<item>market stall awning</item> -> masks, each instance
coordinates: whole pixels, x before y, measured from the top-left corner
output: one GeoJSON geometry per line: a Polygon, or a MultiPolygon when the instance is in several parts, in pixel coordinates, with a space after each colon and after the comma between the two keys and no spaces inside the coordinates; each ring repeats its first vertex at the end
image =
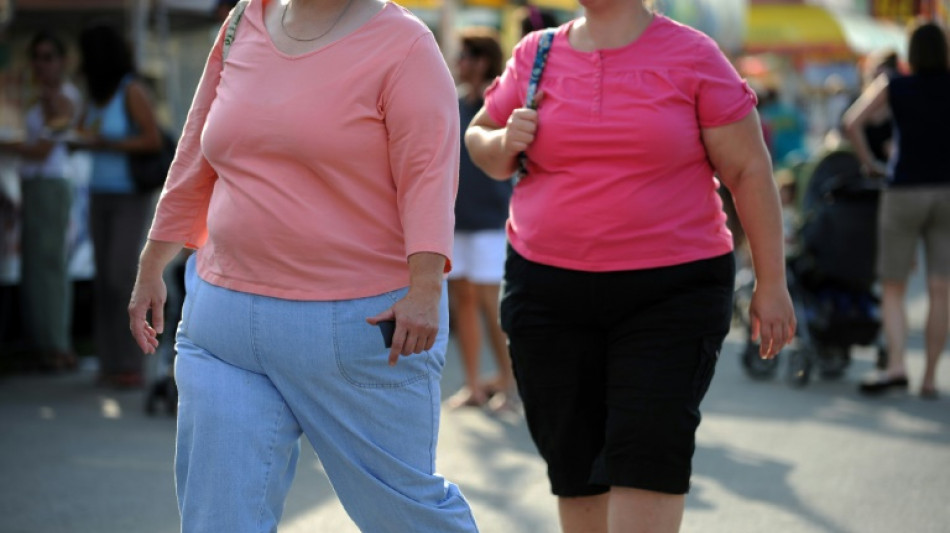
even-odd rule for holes
{"type": "Polygon", "coordinates": [[[443,4],[443,0],[393,0],[397,3],[408,9],[437,9],[441,8],[443,4]]]}
{"type": "MultiPolygon", "coordinates": [[[[577,0],[531,0],[531,4],[543,9],[552,9],[568,11],[574,11],[579,8],[579,4],[577,0]]],[[[509,0],[457,0],[460,5],[472,7],[479,7],[495,9],[501,9],[509,5],[515,5],[509,0]]],[[[443,0],[394,0],[398,3],[410,9],[436,9],[442,7],[443,0]]]]}
{"type": "Polygon", "coordinates": [[[17,0],[14,4],[17,11],[55,11],[68,10],[75,11],[108,9],[119,10],[126,8],[126,0],[17,0]]]}
{"type": "Polygon", "coordinates": [[[749,53],[765,52],[838,55],[853,54],[863,55],[884,48],[891,48],[902,54],[906,49],[906,38],[903,32],[895,26],[857,13],[838,13],[819,6],[798,4],[753,4],[748,7],[746,22],[747,29],[744,50],[749,53]]]}

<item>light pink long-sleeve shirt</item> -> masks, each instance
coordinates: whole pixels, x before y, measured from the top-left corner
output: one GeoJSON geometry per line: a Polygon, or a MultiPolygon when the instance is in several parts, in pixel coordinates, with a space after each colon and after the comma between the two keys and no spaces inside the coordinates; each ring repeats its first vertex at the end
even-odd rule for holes
{"type": "Polygon", "coordinates": [[[153,240],[179,242],[198,249],[198,274],[207,282],[234,290],[294,300],[338,300],[375,295],[409,285],[408,256],[418,252],[434,252],[450,258],[454,220],[453,207],[457,185],[459,128],[455,86],[431,32],[407,10],[390,2],[363,27],[324,48],[294,57],[276,49],[264,25],[262,1],[251,1],[222,69],[221,35],[213,48],[193,103],[149,236],[153,240]]]}

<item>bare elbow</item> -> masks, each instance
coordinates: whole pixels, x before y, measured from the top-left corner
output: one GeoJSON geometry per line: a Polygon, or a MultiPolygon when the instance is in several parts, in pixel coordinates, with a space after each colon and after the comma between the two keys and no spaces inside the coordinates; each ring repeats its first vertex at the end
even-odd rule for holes
{"type": "Polygon", "coordinates": [[[724,169],[719,172],[719,177],[722,182],[731,192],[735,193],[751,182],[758,181],[772,183],[772,170],[771,163],[768,157],[763,157],[751,158],[740,165],[728,169],[724,169]]]}
{"type": "Polygon", "coordinates": [[[474,136],[473,127],[469,126],[466,130],[463,138],[463,142],[466,149],[468,151],[471,153],[473,144],[474,142],[473,138],[474,136]]]}

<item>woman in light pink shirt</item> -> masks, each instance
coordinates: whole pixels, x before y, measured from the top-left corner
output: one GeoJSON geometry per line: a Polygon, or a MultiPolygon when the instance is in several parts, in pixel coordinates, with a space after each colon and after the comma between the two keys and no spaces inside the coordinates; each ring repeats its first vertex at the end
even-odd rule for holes
{"type": "Polygon", "coordinates": [[[434,473],[440,397],[439,383],[447,340],[447,308],[442,275],[449,270],[458,164],[458,119],[453,82],[430,31],[404,8],[377,0],[251,0],[240,19],[233,13],[211,52],[145,247],[130,307],[131,332],[145,352],[153,352],[164,327],[162,270],[183,246],[198,249],[187,265],[187,294],[177,335],[176,381],[180,391],[176,472],[183,531],[275,531],[294,472],[301,433],[311,442],[347,512],[363,531],[476,532],[470,509],[456,486],[434,473]],[[226,57],[222,53],[231,20],[239,20],[226,57]],[[394,321],[390,348],[383,326],[394,321]]]}
{"type": "Polygon", "coordinates": [[[564,531],[677,531],[689,482],[700,403],[710,383],[722,343],[730,325],[734,272],[732,241],[717,193],[717,175],[732,191],[755,258],[757,285],[751,307],[754,337],[761,337],[761,356],[772,357],[793,337],[795,319],[785,280],[780,206],[754,106],[756,98],[709,37],[653,12],[643,0],[582,0],[584,16],[557,29],[541,81],[537,111],[525,107],[527,89],[541,33],[532,33],[519,43],[504,73],[487,91],[485,105],[468,128],[465,140],[474,161],[495,179],[507,179],[515,168],[517,153],[527,153],[527,175],[515,187],[507,228],[510,243],[500,313],[532,436],[546,462],[564,531]]]}

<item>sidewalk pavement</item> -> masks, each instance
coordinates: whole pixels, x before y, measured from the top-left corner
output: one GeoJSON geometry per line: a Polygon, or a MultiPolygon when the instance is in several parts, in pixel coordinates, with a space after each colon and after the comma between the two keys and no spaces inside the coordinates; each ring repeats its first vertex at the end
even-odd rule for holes
{"type": "MultiPolygon", "coordinates": [[[[814,381],[803,389],[790,388],[783,380],[753,381],[738,367],[743,334],[735,330],[726,342],[715,379],[704,405],[704,422],[699,431],[693,481],[682,531],[687,533],[816,532],[847,533],[950,532],[950,362],[944,360],[939,379],[945,395],[933,402],[915,396],[923,363],[919,308],[911,317],[917,327],[910,340],[911,393],[872,399],[862,398],[855,391],[856,380],[873,366],[874,350],[857,350],[852,366],[841,381],[814,381]]],[[[20,376],[0,380],[0,533],[174,533],[179,527],[173,482],[174,420],[166,415],[148,416],[143,413],[144,392],[119,392],[94,387],[91,370],[58,377],[20,376]]],[[[498,417],[476,409],[443,410],[438,470],[462,488],[484,533],[557,533],[556,502],[549,492],[543,463],[538,459],[521,417],[510,413],[498,417]]],[[[338,503],[316,457],[305,447],[280,529],[284,533],[352,533],[357,531],[338,503]]],[[[459,356],[451,347],[443,384],[445,398],[462,384],[459,356]]]]}

